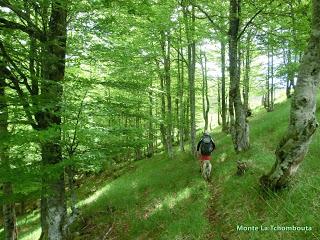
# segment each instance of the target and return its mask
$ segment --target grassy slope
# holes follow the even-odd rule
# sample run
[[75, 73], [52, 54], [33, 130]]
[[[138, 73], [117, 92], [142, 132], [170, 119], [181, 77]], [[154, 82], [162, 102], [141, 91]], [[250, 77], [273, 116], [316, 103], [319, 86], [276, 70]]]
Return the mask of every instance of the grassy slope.
[[207, 200], [209, 196], [208, 187], [201, 178], [195, 164], [190, 156], [182, 154], [176, 156], [175, 160], [169, 160], [161, 155], [149, 160], [146, 160], [136, 163], [133, 170], [110, 183], [105, 186], [103, 194], [83, 209], [83, 219], [74, 226], [74, 239], [102, 239], [107, 234], [109, 238], [120, 239], [188, 239], [191, 235], [193, 239], [200, 239], [204, 235], [208, 228], [208, 222], [206, 218], [203, 214], [206, 210]]
[[[124, 175], [112, 181], [102, 177], [98, 179], [91, 179], [81, 187], [80, 197], [84, 195], [90, 191], [89, 197], [82, 202], [82, 214], [79, 221], [74, 224], [72, 230], [73, 239], [221, 239], [255, 239], [259, 240], [280, 239], [320, 239], [320, 223], [318, 222], [320, 195], [319, 196], [320, 171], [318, 163], [320, 132], [316, 132], [308, 155], [294, 180], [295, 184], [291, 188], [276, 194], [262, 194], [258, 186], [258, 180], [261, 175], [270, 169], [274, 161], [274, 150], [280, 138], [286, 130], [288, 119], [289, 103], [284, 103], [276, 106], [276, 111], [269, 113], [255, 111], [250, 123], [251, 129], [251, 148], [248, 152], [238, 155], [234, 153], [230, 137], [222, 133], [217, 129], [214, 135], [217, 145], [217, 149], [213, 157], [213, 182], [211, 187], [201, 179], [196, 161], [186, 154], [177, 154], [174, 160], [168, 160], [162, 155], [134, 163]], [[309, 232], [277, 231], [271, 231], [245, 232], [236, 230], [237, 225], [260, 226], [261, 224], [265, 226], [275, 225], [288, 226], [294, 225], [301, 226], [311, 226], [314, 230]], [[25, 233], [32, 233], [30, 227], [38, 230], [36, 234], [20, 238], [25, 240], [36, 239], [39, 233], [38, 220], [34, 221], [30, 219], [33, 225], [27, 222], [21, 226]], [[235, 161], [240, 159], [248, 162], [250, 168], [243, 177], [235, 176], [236, 168]]]
[[[89, 225], [88, 231], [81, 231], [79, 239], [83, 239], [93, 235], [98, 239], [106, 233], [116, 239], [250, 239], [320, 239], [318, 216], [320, 212], [319, 205], [319, 188], [320, 179], [318, 163], [320, 132], [315, 135], [308, 155], [294, 180], [295, 184], [291, 188], [276, 194], [272, 193], [263, 194], [258, 187], [258, 180], [261, 175], [270, 169], [274, 161], [274, 150], [280, 138], [286, 130], [288, 119], [289, 103], [277, 104], [275, 112], [267, 113], [263, 110], [255, 112], [251, 122], [251, 148], [248, 152], [238, 155], [234, 153], [230, 137], [218, 131], [214, 134], [218, 148], [214, 155], [213, 168], [213, 180], [212, 189], [200, 179], [196, 161], [192, 160], [190, 156], [181, 154], [171, 161], [161, 156], [137, 163], [135, 170], [112, 182], [106, 193], [86, 209], [84, 221], [77, 226], [78, 230]], [[262, 231], [254, 232], [236, 231], [237, 225], [254, 226], [310, 226], [314, 229], [308, 232], [294, 231]], [[241, 160], [248, 161], [250, 168], [242, 178], [235, 175], [236, 169], [235, 160]], [[214, 198], [210, 201], [210, 194], [214, 194]], [[214, 209], [207, 210], [209, 206]]]
[[[220, 148], [215, 156], [213, 179], [215, 179], [217, 188], [220, 194], [217, 204], [217, 211], [220, 212], [221, 216], [216, 229], [219, 233], [217, 239], [255, 239], [320, 239], [320, 224], [318, 218], [320, 211], [320, 203], [319, 186], [320, 180], [318, 159], [320, 151], [319, 147], [320, 137], [320, 132], [317, 131], [310, 147], [310, 151], [294, 179], [294, 184], [290, 188], [278, 193], [269, 193], [263, 194], [258, 187], [258, 180], [260, 176], [271, 168], [275, 160], [274, 151], [279, 140], [286, 130], [288, 122], [289, 102], [277, 105], [275, 112], [267, 113], [262, 111], [255, 115], [250, 123], [251, 129], [251, 149], [247, 152], [237, 156], [233, 151], [230, 137], [226, 137], [221, 134], [216, 135], [219, 140], [219, 144]], [[258, 226], [262, 225], [270, 227], [270, 225], [289, 226], [310, 226], [314, 229], [308, 232], [294, 231], [236, 231], [237, 225]], [[236, 169], [234, 161], [240, 159], [249, 163], [250, 168], [243, 177], [234, 176]], [[318, 120], [320, 114], [318, 110]]]

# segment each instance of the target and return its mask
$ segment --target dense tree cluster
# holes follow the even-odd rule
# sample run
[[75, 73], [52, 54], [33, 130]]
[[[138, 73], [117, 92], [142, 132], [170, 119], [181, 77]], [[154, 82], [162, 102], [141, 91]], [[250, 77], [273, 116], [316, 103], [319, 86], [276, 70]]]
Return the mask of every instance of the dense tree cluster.
[[[157, 152], [164, 151], [173, 159], [175, 145], [183, 152], [190, 142], [191, 153], [196, 154], [196, 130], [208, 129], [214, 124], [210, 112], [217, 113], [218, 123], [223, 131], [231, 134], [235, 151], [242, 152], [250, 148], [248, 118], [251, 114], [250, 96], [262, 97], [262, 105], [269, 111], [275, 109], [276, 89], [284, 89], [288, 98], [292, 96], [294, 88], [299, 90], [293, 101], [289, 132], [277, 150], [277, 163], [270, 174], [261, 181], [267, 186], [282, 185], [303, 159], [311, 136], [315, 130], [314, 110], [316, 87], [319, 83], [319, 56], [312, 55], [312, 51], [319, 53], [318, 19], [315, 14], [312, 26], [313, 34], [308, 46], [311, 19], [310, 2], [305, 0], [287, 1], [260, 0], [256, 1], [146, 0], [113, 1], [59, 0], [0, 0], [0, 152], [3, 216], [6, 239], [17, 239], [15, 204], [20, 204], [22, 213], [27, 202], [37, 202], [40, 198], [42, 239], [63, 239], [76, 211], [76, 200], [73, 192], [75, 179], [87, 172], [95, 172], [121, 165], [127, 162], [153, 156]], [[312, 97], [306, 99], [307, 85], [314, 81]], [[319, 1], [314, 0], [313, 11], [319, 10]], [[72, 209], [72, 216], [67, 215], [67, 201]], [[212, 64], [217, 67], [214, 74], [210, 74]], [[303, 52], [307, 45], [308, 52], [303, 59]], [[308, 115], [301, 111], [301, 106], [308, 110]], [[302, 64], [298, 76], [299, 60]], [[299, 156], [295, 160], [292, 151]]]

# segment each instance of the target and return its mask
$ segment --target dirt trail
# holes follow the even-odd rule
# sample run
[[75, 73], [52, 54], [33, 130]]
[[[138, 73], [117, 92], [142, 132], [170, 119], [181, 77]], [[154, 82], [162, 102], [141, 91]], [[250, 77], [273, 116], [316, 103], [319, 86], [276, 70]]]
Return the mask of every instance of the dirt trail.
[[[210, 197], [208, 203], [208, 207], [206, 213], [206, 215], [208, 219], [210, 224], [210, 228], [207, 234], [206, 235], [206, 239], [209, 240], [220, 240], [220, 239], [224, 240], [228, 240], [228, 237], [224, 236], [224, 234], [220, 234], [217, 228], [218, 223], [222, 221], [223, 221], [223, 213], [219, 212], [218, 210], [218, 206], [217, 202], [220, 195], [221, 191], [214, 181], [211, 182], [207, 184], [209, 184]], [[221, 225], [221, 224], [222, 223], [218, 224]]]

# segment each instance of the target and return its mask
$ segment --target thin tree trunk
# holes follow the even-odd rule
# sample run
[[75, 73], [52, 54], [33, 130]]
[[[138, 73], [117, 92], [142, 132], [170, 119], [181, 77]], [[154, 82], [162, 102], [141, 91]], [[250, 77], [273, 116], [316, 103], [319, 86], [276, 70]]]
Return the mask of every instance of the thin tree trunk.
[[184, 131], [185, 135], [184, 138], [185, 140], [189, 140], [190, 138], [190, 103], [189, 96], [188, 96], [185, 101], [184, 106], [185, 106], [184, 113], [185, 122], [184, 127]]
[[231, 133], [235, 151], [239, 152], [247, 150], [249, 147], [249, 127], [246, 120], [246, 114], [241, 100], [240, 87], [240, 75], [238, 67], [238, 42], [239, 20], [239, 7], [240, 2], [237, 0], [230, 0], [230, 18], [229, 41], [229, 62], [230, 80], [229, 101], [230, 123], [231, 129]]
[[[149, 94], [149, 115], [148, 126], [148, 138], [149, 142], [148, 147], [148, 154], [147, 152], [148, 157], [152, 157], [154, 153], [154, 137], [153, 120], [153, 110], [154, 104], [152, 92], [150, 89]], [[151, 86], [152, 88], [152, 83]]]
[[189, 16], [185, 8], [184, 14], [186, 27], [186, 28], [188, 44], [188, 76], [189, 84], [190, 118], [190, 132], [191, 148], [191, 152], [194, 156], [196, 153], [196, 140], [195, 142], [196, 134], [195, 109], [195, 60], [196, 48], [194, 39], [195, 23], [195, 11], [194, 6], [191, 6], [191, 16]]
[[[5, 83], [4, 72], [2, 71], [5, 67], [0, 61], [0, 138], [2, 142], [0, 146], [0, 164], [2, 168], [6, 171], [9, 176], [10, 172], [10, 166], [8, 152], [9, 133], [8, 130], [8, 109], [7, 102], [5, 94]], [[11, 198], [13, 194], [13, 189], [11, 181], [5, 181], [3, 184], [3, 193], [4, 201], [3, 206], [4, 238], [6, 240], [16, 240], [18, 237], [16, 222], [15, 205]]]
[[286, 134], [279, 144], [276, 151], [276, 161], [273, 167], [269, 173], [261, 177], [260, 181], [262, 186], [265, 188], [276, 190], [286, 186], [291, 178], [296, 172], [307, 153], [312, 137], [318, 126], [315, 115], [316, 109], [317, 95], [320, 79], [320, 26], [320, 0], [313, 0], [313, 16], [311, 30], [312, 28], [311, 36], [300, 66], [297, 83], [291, 104], [290, 119], [288, 129]]
[[270, 110], [268, 111], [273, 111], [274, 109], [274, 61], [273, 54], [274, 54], [273, 50], [273, 46], [271, 46], [271, 67], [270, 71], [271, 77], [271, 84], [270, 97], [271, 101], [270, 106]]
[[[142, 158], [142, 150], [140, 146], [137, 146], [135, 149], [135, 160], [141, 160]], [[137, 129], [141, 128], [141, 118], [139, 117], [135, 117], [135, 126]], [[138, 111], [139, 113], [139, 108]]]
[[251, 37], [249, 33], [247, 37], [246, 45], [245, 50], [246, 48], [245, 59], [245, 65], [244, 80], [243, 97], [244, 103], [244, 107], [247, 117], [248, 115], [250, 110], [249, 101], [249, 93], [250, 87], [249, 89], [250, 83], [250, 65], [251, 61], [250, 56], [250, 45]]
[[[184, 151], [184, 103], [184, 63], [183, 50], [184, 49], [180, 48], [177, 50], [180, 51], [180, 55], [178, 51], [178, 84], [179, 104], [179, 145], [180, 151]], [[181, 26], [179, 29], [179, 40], [181, 44], [182, 42]], [[181, 54], [181, 58], [180, 60], [180, 56]]]
[[207, 58], [205, 53], [201, 53], [200, 51], [200, 61], [202, 73], [202, 103], [203, 117], [205, 122], [204, 129], [204, 130], [208, 130], [209, 121], [208, 117], [209, 113], [209, 108], [210, 106], [208, 94], [208, 88], [207, 69]]
[[161, 115], [160, 130], [162, 142], [163, 147], [166, 152], [167, 152], [167, 143], [166, 132], [167, 132], [165, 123], [166, 119], [166, 105], [164, 89], [164, 77], [162, 73], [161, 74], [160, 66], [158, 66], [159, 75], [160, 79], [161, 99]]
[[226, 91], [226, 82], [225, 71], [226, 61], [225, 57], [226, 51], [224, 40], [221, 40], [220, 45], [221, 43], [221, 109], [222, 127], [222, 131], [227, 132], [228, 132], [227, 115], [227, 110]]
[[221, 88], [220, 84], [221, 86], [220, 82], [221, 80], [219, 77], [217, 80], [218, 85], [217, 88], [217, 101], [218, 115], [217, 113], [218, 117], [218, 125], [220, 126], [222, 124], [221, 121], [222, 114], [221, 113]]
[[[292, 89], [294, 89], [294, 73], [290, 67], [288, 70], [287, 85], [286, 92], [287, 98], [290, 98], [292, 95]], [[287, 62], [287, 66], [292, 66], [292, 52], [290, 48], [289, 50], [289, 45], [288, 45]]]
[[171, 87], [170, 62], [170, 51], [171, 47], [169, 32], [162, 32], [162, 47], [164, 63], [164, 75], [166, 88], [167, 104], [166, 118], [167, 126], [166, 138], [167, 140], [167, 152], [169, 157], [171, 158], [173, 154], [172, 145], [172, 106], [171, 91]]
[[[5, 199], [3, 206], [3, 210], [4, 228], [4, 232], [5, 240], [14, 240], [18, 239], [18, 233], [16, 223], [15, 205], [10, 198], [13, 194], [13, 190], [12, 185], [10, 182], [7, 182], [3, 183], [3, 192], [4, 198], [8, 198], [10, 199]], [[2, 158], [4, 154], [5, 153], [1, 153], [2, 156], [0, 158]]]

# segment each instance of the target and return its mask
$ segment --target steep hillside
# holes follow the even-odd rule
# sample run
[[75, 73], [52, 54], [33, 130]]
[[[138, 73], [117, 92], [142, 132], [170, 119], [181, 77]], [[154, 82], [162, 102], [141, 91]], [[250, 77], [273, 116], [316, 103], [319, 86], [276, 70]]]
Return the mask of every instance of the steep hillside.
[[[170, 160], [163, 155], [158, 155], [153, 158], [137, 162], [128, 167], [125, 174], [113, 180], [104, 176], [91, 179], [78, 190], [83, 199], [79, 204], [82, 213], [78, 220], [72, 227], [72, 239], [231, 239], [257, 239], [261, 240], [276, 239], [320, 239], [318, 216], [320, 212], [319, 196], [320, 172], [318, 160], [320, 135], [319, 130], [315, 135], [308, 155], [295, 178], [291, 187], [278, 193], [262, 192], [258, 183], [259, 177], [270, 169], [274, 162], [274, 151], [279, 139], [286, 130], [288, 120], [289, 102], [276, 105], [274, 112], [267, 113], [264, 109], [254, 111], [253, 116], [250, 120], [251, 132], [251, 148], [248, 152], [238, 155], [234, 153], [230, 136], [221, 133], [218, 128], [212, 132], [217, 145], [213, 158], [213, 175], [211, 184], [204, 182], [200, 175], [197, 161], [187, 154], [183, 153], [176, 153], [174, 159]], [[23, 233], [21, 239], [36, 239], [39, 233], [38, 220], [36, 215], [27, 222], [20, 222], [20, 229]], [[236, 175], [236, 160], [246, 161], [249, 167], [245, 174], [240, 177]], [[304, 232], [300, 229], [295, 230], [291, 226], [313, 228]]]

